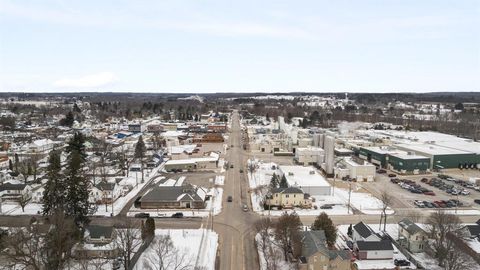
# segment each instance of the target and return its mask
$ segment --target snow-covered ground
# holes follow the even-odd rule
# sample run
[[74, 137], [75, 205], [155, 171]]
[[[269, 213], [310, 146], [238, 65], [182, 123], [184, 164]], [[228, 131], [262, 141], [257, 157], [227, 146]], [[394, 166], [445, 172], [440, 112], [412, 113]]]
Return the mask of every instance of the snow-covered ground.
[[[183, 255], [183, 263], [190, 266], [190, 268], [196, 268], [208, 270], [215, 270], [215, 265], [216, 253], [218, 245], [218, 235], [213, 231], [205, 229], [197, 229], [175, 230], [157, 229], [155, 232], [156, 237], [169, 235], [173, 243], [178, 252], [168, 259], [175, 260], [175, 257], [179, 258], [179, 256]], [[153, 260], [155, 261], [156, 254], [155, 250], [154, 239], [151, 244], [142, 254], [134, 268], [135, 270], [148, 269]]]
[[220, 214], [222, 207], [223, 188], [217, 188], [210, 188], [207, 194], [212, 195], [211, 199], [207, 201], [205, 209], [157, 209], [143, 209], [137, 208], [136, 209], [134, 205], [127, 214], [127, 216], [133, 216], [138, 213], [142, 212], [147, 213], [154, 217], [168, 217], [176, 213], [182, 213], [186, 217], [205, 217], [211, 214], [216, 215]]
[[[312, 196], [316, 201], [312, 204], [318, 208], [316, 209], [301, 209], [287, 210], [287, 212], [295, 211], [298, 215], [319, 215], [322, 211], [330, 215], [346, 215], [353, 212], [351, 208], [348, 212], [348, 203], [349, 191], [342, 188], [335, 188], [334, 195], [330, 196]], [[382, 203], [379, 199], [368, 193], [360, 192], [361, 188], [359, 185], [358, 187], [353, 189], [350, 195], [350, 206], [365, 214], [376, 215], [381, 213]], [[269, 185], [273, 174], [274, 174], [278, 166], [274, 163], [266, 163], [255, 161], [256, 169], [254, 173], [247, 173], [250, 187], [253, 190], [258, 190], [260, 187]], [[251, 197], [252, 205], [254, 210], [262, 215], [280, 215], [285, 211], [281, 210], [273, 210], [269, 211], [263, 209], [263, 205], [261, 192], [257, 192], [251, 191]], [[332, 209], [321, 209], [321, 207], [326, 204], [332, 205]], [[393, 209], [387, 209], [387, 214], [394, 214]], [[248, 162], [252, 162], [250, 159]]]
[[1, 215], [37, 215], [42, 213], [42, 204], [34, 203], [28, 203], [25, 207], [24, 211], [23, 212], [21, 207], [18, 203], [14, 202], [5, 202], [1, 203]]
[[[285, 261], [283, 257], [283, 253], [279, 246], [280, 245], [275, 244], [275, 240], [273, 236], [272, 236], [267, 244], [270, 246], [266, 249], [266, 250], [271, 252], [270, 256], [274, 257], [270, 260], [275, 260], [277, 268], [274, 269], [281, 270], [285, 270], [296, 269], [295, 265], [296, 264]], [[260, 234], [255, 235], [255, 240], [257, 244], [257, 250], [259, 257], [260, 266], [260, 270], [267, 270], [267, 264], [265, 258], [265, 256], [262, 251], [261, 244], [261, 238]]]

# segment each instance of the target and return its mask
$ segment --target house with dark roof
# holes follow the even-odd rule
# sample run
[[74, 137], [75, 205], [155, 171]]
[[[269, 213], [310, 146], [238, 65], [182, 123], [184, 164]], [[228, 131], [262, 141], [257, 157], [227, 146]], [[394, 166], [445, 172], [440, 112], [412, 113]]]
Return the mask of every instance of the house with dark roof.
[[206, 206], [205, 202], [207, 198], [207, 191], [203, 188], [188, 184], [181, 186], [158, 186], [154, 188], [142, 197], [140, 199], [140, 208], [145, 209], [181, 209], [185, 208], [190, 209], [202, 209]]
[[90, 194], [90, 201], [94, 203], [100, 204], [107, 203], [111, 203], [117, 199], [121, 194], [121, 188], [114, 182], [109, 182], [101, 181], [101, 182], [92, 187]]
[[461, 228], [462, 234], [464, 236], [467, 238], [473, 239], [478, 238], [480, 239], [480, 225], [478, 224], [475, 224], [471, 225], [465, 225], [465, 226]]
[[23, 183], [13, 183], [7, 182], [0, 185], [0, 197], [2, 201], [19, 201], [22, 196], [29, 198], [31, 197], [31, 188], [30, 186]]
[[88, 225], [85, 230], [83, 241], [76, 244], [73, 249], [73, 253], [74, 257], [82, 259], [95, 258], [117, 258], [120, 254], [120, 249], [117, 244], [117, 233], [116, 229], [111, 226], [95, 225]]
[[428, 239], [427, 233], [421, 228], [410, 220], [406, 218], [401, 220], [398, 224], [399, 225], [398, 230], [398, 241], [400, 245], [408, 249], [410, 252], [415, 253], [423, 252]]
[[315, 269], [328, 270], [332, 269], [339, 270], [351, 270], [351, 262], [352, 256], [349, 250], [328, 250], [326, 242], [326, 238], [323, 230], [314, 230], [312, 231], [302, 231], [302, 248], [301, 255], [299, 259], [298, 268], [300, 270], [306, 270]]
[[312, 208], [312, 199], [308, 193], [304, 193], [302, 189], [297, 187], [288, 187], [286, 188], [272, 188], [267, 196], [266, 205], [272, 207], [291, 208], [295, 207], [306, 208]]
[[379, 260], [393, 259], [393, 248], [392, 244], [390, 240], [366, 241], [361, 240], [354, 243], [354, 250], [358, 259], [363, 260], [368, 260], [372, 259]]
[[369, 226], [362, 222], [360, 222], [353, 226], [353, 230], [352, 237], [353, 242], [360, 241], [378, 241], [381, 239], [380, 238]]

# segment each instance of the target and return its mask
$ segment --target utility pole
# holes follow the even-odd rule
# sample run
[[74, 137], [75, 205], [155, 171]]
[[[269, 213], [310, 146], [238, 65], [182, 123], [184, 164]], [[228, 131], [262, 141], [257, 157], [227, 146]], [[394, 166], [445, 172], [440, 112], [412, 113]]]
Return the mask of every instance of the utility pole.
[[350, 214], [350, 206], [351, 192], [351, 183], [349, 183], [349, 193], [348, 200], [348, 204], [347, 208], [348, 206], [347, 214]]

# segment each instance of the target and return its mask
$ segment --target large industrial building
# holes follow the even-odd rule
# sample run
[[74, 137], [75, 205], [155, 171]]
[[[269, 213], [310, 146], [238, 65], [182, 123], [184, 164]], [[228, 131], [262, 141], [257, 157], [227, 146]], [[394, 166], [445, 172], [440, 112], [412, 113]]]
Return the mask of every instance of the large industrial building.
[[480, 169], [480, 143], [450, 135], [434, 132], [419, 132], [397, 131], [390, 130], [374, 131], [369, 130], [368, 135], [372, 139], [380, 140], [389, 145], [373, 147], [360, 147], [358, 150], [359, 157], [369, 161], [374, 164], [380, 167], [389, 169], [406, 174], [428, 172], [426, 171], [458, 168], [463, 169]]

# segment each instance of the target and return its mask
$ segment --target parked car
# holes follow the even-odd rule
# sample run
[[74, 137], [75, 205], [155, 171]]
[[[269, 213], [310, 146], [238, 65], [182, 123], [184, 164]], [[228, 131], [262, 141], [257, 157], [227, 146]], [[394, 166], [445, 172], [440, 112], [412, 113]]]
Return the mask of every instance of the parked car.
[[422, 178], [421, 181], [422, 182], [424, 183], [428, 182], [428, 179], [426, 178]]
[[330, 204], [325, 204], [321, 206], [320, 209], [331, 209], [334, 207]]
[[233, 200], [232, 196], [228, 196], [227, 198], [227, 202], [232, 202]]
[[184, 216], [182, 212], [179, 212], [175, 213], [170, 217], [175, 218], [183, 218], [183, 216]]
[[417, 207], [422, 208], [426, 207], [425, 206], [425, 203], [424, 205], [423, 201], [415, 200], [414, 203]]
[[376, 172], [376, 173], [381, 174], [387, 173], [386, 172], [386, 170], [382, 169], [378, 169]]
[[475, 199], [474, 202], [478, 204], [480, 204], [480, 199]]
[[390, 177], [396, 177], [396, 174], [391, 173], [387, 175]]
[[146, 218], [150, 217], [150, 214], [149, 213], [145, 213], [141, 212], [143, 213], [138, 213], [133, 216], [136, 218]]
[[432, 191], [428, 191], [423, 193], [424, 195], [435, 196], [435, 193]]

